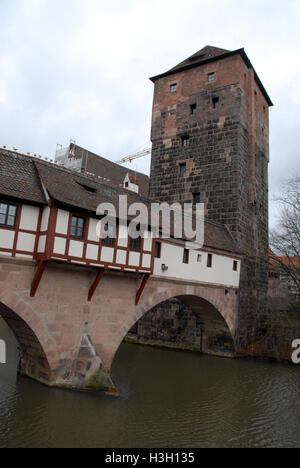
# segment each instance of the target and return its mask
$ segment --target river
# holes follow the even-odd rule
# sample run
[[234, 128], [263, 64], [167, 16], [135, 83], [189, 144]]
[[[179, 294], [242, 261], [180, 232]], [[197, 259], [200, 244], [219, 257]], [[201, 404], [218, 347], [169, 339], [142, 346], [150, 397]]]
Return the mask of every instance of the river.
[[242, 360], [234, 360], [210, 357], [198, 354], [152, 348], [123, 343], [114, 361], [112, 372], [114, 381], [120, 394], [119, 399], [47, 388], [26, 378], [16, 378], [17, 347], [13, 336], [0, 318], [0, 338], [7, 340], [7, 365], [0, 364], [0, 447], [93, 447], [116, 448], [184, 448], [219, 447], [300, 447], [300, 367]]

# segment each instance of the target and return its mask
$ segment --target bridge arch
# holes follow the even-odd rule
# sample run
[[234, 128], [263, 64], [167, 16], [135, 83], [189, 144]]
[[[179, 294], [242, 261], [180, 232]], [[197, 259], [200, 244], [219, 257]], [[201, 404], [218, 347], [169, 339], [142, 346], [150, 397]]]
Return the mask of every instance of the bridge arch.
[[[54, 380], [43, 342], [41, 338], [41, 331], [42, 325], [34, 310], [24, 303], [16, 295], [6, 296], [6, 303], [0, 302], [0, 315], [6, 323], [13, 333], [19, 345], [19, 355], [20, 359], [19, 366], [19, 371], [20, 375], [27, 376], [47, 385], [51, 385]], [[14, 310], [6, 304], [10, 304], [14, 304], [16, 310]]]
[[234, 343], [237, 315], [237, 296], [235, 288], [230, 290], [218, 287], [212, 287], [178, 283], [153, 279], [149, 283], [137, 308], [133, 311], [127, 324], [127, 331], [119, 334], [114, 353], [110, 355], [109, 368], [118, 349], [127, 334], [132, 328], [141, 318], [145, 317], [147, 313], [163, 303], [176, 299], [188, 307], [192, 313], [198, 317], [202, 331], [201, 344], [199, 351], [208, 354], [232, 357], [235, 355], [235, 348]]

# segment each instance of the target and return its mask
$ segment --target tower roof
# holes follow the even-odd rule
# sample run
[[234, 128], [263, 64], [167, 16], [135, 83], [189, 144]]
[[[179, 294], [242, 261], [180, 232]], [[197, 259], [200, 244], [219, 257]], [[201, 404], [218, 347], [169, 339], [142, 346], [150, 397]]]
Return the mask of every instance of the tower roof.
[[193, 68], [199, 66], [212, 62], [236, 55], [240, 55], [244, 61], [247, 67], [253, 69], [254, 73], [255, 80], [257, 84], [269, 105], [269, 106], [273, 106], [273, 104], [263, 85], [258, 76], [253, 66], [244, 49], [245, 48], [238, 49], [234, 51], [231, 51], [208, 45], [203, 48], [168, 71], [162, 74], [150, 78], [151, 81], [155, 83], [158, 79]]
[[202, 49], [197, 52], [190, 57], [185, 60], [171, 69], [169, 72], [176, 72], [177, 70], [181, 70], [181, 68], [192, 65], [193, 66], [195, 66], [210, 59], [213, 59], [228, 53], [231, 51], [207, 45]]

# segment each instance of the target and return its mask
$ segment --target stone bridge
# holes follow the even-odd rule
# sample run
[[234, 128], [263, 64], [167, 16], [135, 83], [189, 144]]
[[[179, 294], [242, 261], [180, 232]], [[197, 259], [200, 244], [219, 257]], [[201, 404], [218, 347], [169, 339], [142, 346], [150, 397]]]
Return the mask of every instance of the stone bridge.
[[116, 395], [116, 390], [110, 376], [110, 371], [113, 360], [120, 345], [134, 324], [150, 310], [165, 301], [175, 298], [179, 299], [191, 309], [200, 319], [202, 335], [201, 351], [210, 354], [220, 354], [230, 356], [234, 355], [234, 341], [237, 324], [237, 312], [238, 292], [237, 288], [226, 289], [222, 286], [156, 277], [151, 277], [143, 290], [137, 306], [136, 299], [142, 280], [142, 275], [109, 271], [105, 271], [102, 279], [91, 301], [88, 301], [88, 292], [97, 274], [97, 269], [49, 262], [42, 279], [35, 297], [30, 297], [30, 290], [36, 269], [36, 262], [20, 259], [12, 259], [1, 257], [0, 262], [0, 314], [14, 333], [20, 345], [20, 374], [29, 377], [46, 385], [81, 390], [97, 390]]

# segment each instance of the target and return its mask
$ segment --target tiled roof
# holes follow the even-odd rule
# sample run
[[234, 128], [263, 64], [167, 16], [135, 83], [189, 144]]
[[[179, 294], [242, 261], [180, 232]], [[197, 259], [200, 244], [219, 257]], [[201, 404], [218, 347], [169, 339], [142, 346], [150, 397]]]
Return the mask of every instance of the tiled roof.
[[200, 64], [205, 61], [225, 54], [231, 51], [211, 46], [206, 46], [190, 57], [174, 67], [169, 71], [172, 72], [176, 72], [176, 71], [181, 69], [186, 66], [193, 64], [193, 65]]
[[45, 197], [38, 175], [32, 161], [32, 159], [6, 150], [0, 150], [0, 193], [7, 196], [43, 204], [47, 203]]
[[149, 177], [146, 175], [132, 170], [115, 163], [98, 155], [78, 146], [74, 144], [72, 146], [72, 151], [73, 157], [82, 159], [87, 167], [87, 170], [110, 181], [115, 185], [122, 186], [127, 173], [131, 177], [138, 181], [140, 192], [141, 195], [147, 197], [149, 192]]
[[[89, 176], [31, 157], [7, 151], [0, 149], [0, 195], [8, 196], [41, 204], [46, 204], [47, 202], [42, 186], [46, 189], [51, 199], [67, 207], [72, 207], [95, 214], [99, 203], [112, 203], [117, 209], [119, 204], [119, 195], [127, 195], [128, 205], [138, 202], [143, 202], [148, 208], [149, 213], [151, 213], [150, 207], [153, 200], [141, 196], [133, 192]], [[219, 224], [206, 220], [205, 225], [205, 246], [235, 253], [240, 253], [231, 235], [224, 225]]]

